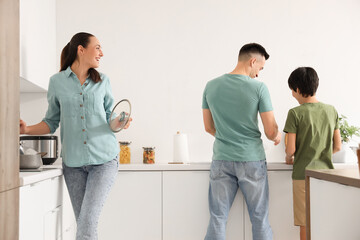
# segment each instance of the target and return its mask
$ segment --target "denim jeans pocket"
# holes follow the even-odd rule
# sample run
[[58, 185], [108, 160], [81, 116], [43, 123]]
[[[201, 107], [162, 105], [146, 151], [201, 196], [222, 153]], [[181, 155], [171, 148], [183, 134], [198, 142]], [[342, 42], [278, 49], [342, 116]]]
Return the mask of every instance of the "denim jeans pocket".
[[246, 167], [246, 171], [245, 171], [247, 178], [257, 181], [259, 181], [265, 178], [267, 174], [267, 164], [265, 160], [261, 161], [247, 162]]
[[223, 161], [215, 160], [213, 160], [211, 164], [210, 173], [210, 179], [215, 179], [221, 176], [222, 167], [223, 165]]

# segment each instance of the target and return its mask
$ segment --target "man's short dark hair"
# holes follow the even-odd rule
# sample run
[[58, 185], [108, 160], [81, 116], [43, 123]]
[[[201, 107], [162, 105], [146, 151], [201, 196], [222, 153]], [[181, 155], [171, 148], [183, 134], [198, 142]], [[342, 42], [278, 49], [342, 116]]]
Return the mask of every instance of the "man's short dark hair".
[[313, 68], [309, 67], [299, 67], [291, 73], [288, 80], [288, 84], [290, 89], [296, 91], [299, 89], [301, 95], [304, 97], [314, 96], [317, 90], [319, 84], [319, 80], [318, 76], [316, 72]]
[[241, 57], [252, 54], [260, 54], [260, 55], [265, 57], [265, 61], [266, 60], [269, 58], [269, 54], [266, 51], [264, 47], [259, 44], [255, 43], [250, 43], [245, 45], [240, 49], [238, 59], [240, 60]]

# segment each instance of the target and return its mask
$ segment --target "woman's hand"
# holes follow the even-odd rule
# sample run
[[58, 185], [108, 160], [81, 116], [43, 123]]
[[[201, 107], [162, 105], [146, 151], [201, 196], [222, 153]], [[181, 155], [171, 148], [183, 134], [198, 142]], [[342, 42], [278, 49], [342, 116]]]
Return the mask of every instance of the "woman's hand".
[[27, 132], [27, 127], [26, 122], [20, 119], [20, 134], [26, 134]]
[[132, 122], [132, 118], [130, 117], [127, 123], [124, 128], [125, 129], [127, 129], [130, 125], [131, 120]]

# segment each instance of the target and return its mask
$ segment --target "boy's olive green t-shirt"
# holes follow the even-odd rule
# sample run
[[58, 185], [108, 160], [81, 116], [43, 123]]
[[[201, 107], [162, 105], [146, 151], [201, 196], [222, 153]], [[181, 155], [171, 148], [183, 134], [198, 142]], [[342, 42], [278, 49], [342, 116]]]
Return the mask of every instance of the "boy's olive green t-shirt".
[[296, 133], [296, 150], [294, 156], [294, 161], [292, 178], [296, 180], [301, 180], [305, 179], [305, 169], [333, 169], [332, 158], [334, 129], [338, 129], [338, 114], [336, 110], [333, 106], [319, 102], [317, 103], [304, 103], [299, 106], [289, 110], [285, 126], [283, 131], [289, 133]]
[[213, 160], [240, 161], [258, 161], [266, 159], [265, 153], [258, 125], [258, 113], [271, 111], [273, 110], [268, 89], [264, 83], [244, 75], [234, 74], [225, 74], [208, 82], [203, 93], [202, 109], [210, 109], [216, 130], [213, 148]]

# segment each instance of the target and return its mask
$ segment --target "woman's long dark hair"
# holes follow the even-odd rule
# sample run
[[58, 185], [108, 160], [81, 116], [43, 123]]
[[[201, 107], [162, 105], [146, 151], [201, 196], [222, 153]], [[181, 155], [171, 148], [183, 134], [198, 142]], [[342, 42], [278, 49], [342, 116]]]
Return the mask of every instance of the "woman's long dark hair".
[[[61, 53], [61, 65], [60, 72], [67, 69], [68, 67], [72, 65], [75, 60], [76, 59], [78, 46], [80, 45], [86, 48], [90, 41], [90, 38], [95, 36], [89, 33], [81, 32], [74, 35], [71, 40], [63, 49]], [[96, 83], [100, 81], [101, 81], [100, 75], [98, 71], [94, 68], [90, 68], [88, 71], [89, 74], [91, 79]]]

